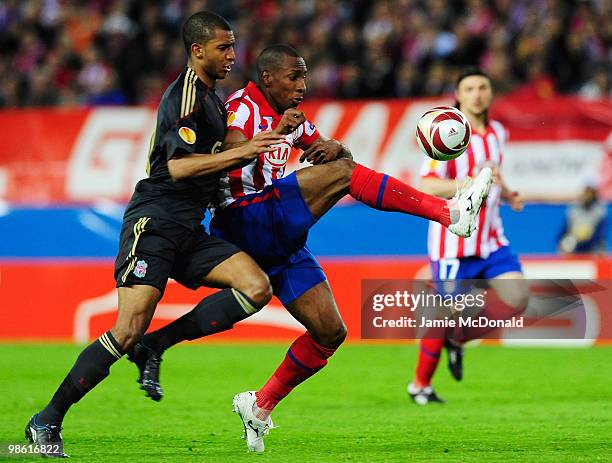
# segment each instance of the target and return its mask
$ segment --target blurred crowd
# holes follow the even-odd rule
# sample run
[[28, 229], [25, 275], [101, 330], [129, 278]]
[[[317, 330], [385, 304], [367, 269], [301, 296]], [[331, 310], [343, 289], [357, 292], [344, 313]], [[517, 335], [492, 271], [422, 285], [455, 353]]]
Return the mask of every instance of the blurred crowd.
[[165, 87], [182, 69], [187, 58], [180, 37], [180, 25], [188, 15], [206, 8], [228, 18], [236, 34], [236, 66], [219, 88], [223, 95], [242, 86], [252, 75], [253, 61], [262, 47], [274, 43], [288, 43], [297, 48], [309, 64], [308, 98], [369, 98], [439, 96], [452, 92], [457, 73], [465, 65], [479, 65], [491, 75], [497, 91], [533, 98], [549, 98], [557, 93], [571, 93], [594, 99], [611, 97], [612, 35], [612, 0], [376, 0], [229, 0], [207, 1], [169, 0], [5, 0], [0, 3], [0, 107], [120, 104], [157, 104]]

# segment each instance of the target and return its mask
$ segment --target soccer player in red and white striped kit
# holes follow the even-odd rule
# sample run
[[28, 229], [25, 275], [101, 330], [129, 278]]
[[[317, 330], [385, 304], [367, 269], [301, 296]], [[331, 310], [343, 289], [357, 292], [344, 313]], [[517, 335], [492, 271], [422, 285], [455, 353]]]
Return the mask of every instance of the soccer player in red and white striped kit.
[[[494, 174], [494, 182], [480, 212], [477, 230], [468, 238], [459, 237], [449, 232], [448, 228], [434, 222], [430, 222], [428, 234], [428, 251], [433, 280], [485, 279], [497, 295], [496, 301], [487, 308], [491, 317], [506, 318], [524, 311], [527, 305], [528, 293], [518, 258], [510, 249], [509, 242], [505, 235], [499, 209], [500, 201], [506, 201], [514, 211], [522, 211], [523, 201], [518, 192], [509, 189], [502, 179], [500, 171], [507, 134], [501, 123], [489, 119], [489, 109], [494, 95], [489, 76], [478, 68], [467, 68], [460, 75], [456, 83], [456, 105], [467, 117], [473, 130], [469, 149], [456, 159], [447, 162], [431, 160], [425, 162], [421, 171], [423, 191], [439, 197], [451, 197], [458, 188], [485, 167], [490, 167]], [[421, 341], [415, 378], [408, 386], [408, 393], [415, 403], [423, 405], [433, 402], [442, 402], [431, 386], [431, 381], [438, 365], [442, 349], [447, 347], [449, 367], [454, 378], [461, 381], [463, 374], [463, 342], [486, 334], [486, 330], [471, 329], [461, 334], [464, 339], [453, 339], [452, 333], [426, 335]]]

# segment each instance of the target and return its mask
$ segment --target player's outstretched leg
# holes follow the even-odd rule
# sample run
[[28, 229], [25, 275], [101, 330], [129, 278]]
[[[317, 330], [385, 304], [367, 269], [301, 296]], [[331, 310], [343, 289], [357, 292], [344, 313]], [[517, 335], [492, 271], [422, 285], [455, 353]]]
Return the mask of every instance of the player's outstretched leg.
[[248, 450], [258, 452], [264, 452], [264, 438], [273, 426], [270, 415], [279, 402], [297, 386], [322, 369], [346, 337], [346, 329], [334, 300], [328, 282], [324, 281], [311, 289], [286, 306], [290, 313], [309, 330], [296, 339], [290, 347], [284, 359], [269, 380], [257, 391], [244, 392], [236, 395], [233, 402], [235, 412], [239, 414], [244, 427]]
[[415, 378], [407, 387], [407, 391], [412, 400], [419, 405], [426, 405], [430, 403], [444, 403], [444, 400], [437, 396], [431, 385], [431, 381], [438, 365], [442, 349], [444, 345], [444, 339], [434, 338], [425, 338], [420, 341], [419, 348], [419, 353], [416, 371]]
[[429, 195], [388, 175], [380, 173], [348, 159], [341, 159], [329, 163], [310, 167], [297, 171], [297, 176], [302, 194], [314, 217], [319, 218], [346, 194], [371, 207], [380, 210], [405, 213], [436, 221], [449, 228], [451, 232], [464, 237], [470, 236], [477, 224], [478, 213], [492, 181], [492, 173], [490, 168], [483, 169], [475, 180], [461, 190], [455, 198], [448, 200]]
[[163, 352], [173, 345], [185, 340], [192, 340], [231, 329], [234, 324], [257, 312], [268, 303], [272, 295], [272, 291], [268, 278], [252, 259], [245, 252], [239, 252], [217, 265], [204, 279], [203, 284], [212, 287], [228, 287], [204, 299], [185, 315], [156, 331], [146, 334], [138, 344], [128, 353], [128, 357], [139, 369], [138, 384], [152, 400], [159, 401], [163, 396], [163, 390], [160, 383], [160, 366]]
[[82, 351], [74, 365], [45, 408], [30, 418], [25, 430], [26, 438], [47, 451], [43, 456], [65, 458], [61, 433], [61, 426], [65, 415], [71, 406], [76, 403], [108, 375], [110, 367], [141, 337], [147, 328], [161, 294], [158, 289], [150, 286], [119, 287], [119, 308], [117, 321], [111, 331], [106, 332]]

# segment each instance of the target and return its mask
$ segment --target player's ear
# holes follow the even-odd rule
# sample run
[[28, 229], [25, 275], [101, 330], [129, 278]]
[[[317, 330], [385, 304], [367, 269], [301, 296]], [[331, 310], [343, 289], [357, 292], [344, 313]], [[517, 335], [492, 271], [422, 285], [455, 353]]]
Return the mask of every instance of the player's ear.
[[203, 47], [199, 44], [198, 43], [194, 43], [192, 44], [191, 45], [191, 50], [192, 56], [198, 59], [202, 59], [204, 55], [204, 51]]
[[270, 72], [266, 70], [263, 70], [261, 74], [261, 81], [265, 87], [269, 87], [272, 79], [272, 76]]

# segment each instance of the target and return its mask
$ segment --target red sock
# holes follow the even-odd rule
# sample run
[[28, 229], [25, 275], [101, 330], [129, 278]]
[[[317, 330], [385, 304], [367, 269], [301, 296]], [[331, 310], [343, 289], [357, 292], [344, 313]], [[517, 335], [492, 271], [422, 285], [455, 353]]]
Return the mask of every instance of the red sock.
[[387, 211], [402, 212], [421, 217], [438, 222], [447, 227], [451, 224], [450, 212], [446, 200], [422, 192], [388, 175], [376, 172], [358, 163], [352, 173], [349, 190], [351, 196], [367, 205], [376, 209]]
[[420, 347], [418, 361], [416, 371], [415, 382], [418, 387], [425, 387], [429, 386], [436, 369], [439, 362], [441, 352], [444, 345], [444, 339], [422, 339], [420, 342]]
[[306, 332], [295, 340], [288, 350], [284, 359], [272, 376], [260, 390], [256, 392], [257, 407], [270, 411], [298, 385], [313, 375], [328, 363], [328, 358], [332, 356], [336, 349], [325, 347], [319, 344], [311, 337], [310, 333]]

